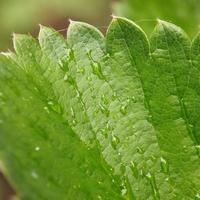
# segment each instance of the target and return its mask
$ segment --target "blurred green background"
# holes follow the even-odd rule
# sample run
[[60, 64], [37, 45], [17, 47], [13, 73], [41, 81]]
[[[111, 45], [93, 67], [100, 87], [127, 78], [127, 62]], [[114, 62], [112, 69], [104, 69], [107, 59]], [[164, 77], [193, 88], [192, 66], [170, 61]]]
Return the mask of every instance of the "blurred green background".
[[160, 19], [175, 23], [183, 28], [190, 36], [194, 36], [199, 29], [200, 15], [200, 0], [123, 0], [116, 4], [114, 8], [115, 12], [119, 15], [125, 16], [135, 21], [149, 34], [151, 33], [155, 25], [155, 19], [159, 18]]
[[5, 49], [11, 46], [12, 34], [13, 32], [22, 33], [27, 33], [29, 32], [36, 36], [39, 28], [38, 24], [48, 25], [53, 27], [58, 30], [61, 29], [66, 28], [68, 23], [68, 19], [79, 20], [88, 22], [99, 27], [107, 25], [111, 11], [111, 2], [115, 2], [112, 0], [0, 0], [0, 50]]
[[[148, 35], [152, 32], [158, 18], [170, 21], [180, 26], [192, 37], [196, 34], [199, 29], [200, 19], [200, 0], [0, 0], [0, 51], [7, 51], [7, 49], [12, 49], [12, 32], [21, 33], [31, 33], [36, 38], [39, 30], [39, 24], [50, 26], [58, 30], [64, 35], [66, 34], [66, 30], [62, 30], [67, 27], [69, 18], [87, 22], [99, 28], [104, 34], [111, 18], [111, 14], [125, 16], [131, 19], [141, 26], [145, 30]], [[5, 178], [0, 172], [0, 200], [9, 200], [13, 199], [14, 191], [5, 180]]]

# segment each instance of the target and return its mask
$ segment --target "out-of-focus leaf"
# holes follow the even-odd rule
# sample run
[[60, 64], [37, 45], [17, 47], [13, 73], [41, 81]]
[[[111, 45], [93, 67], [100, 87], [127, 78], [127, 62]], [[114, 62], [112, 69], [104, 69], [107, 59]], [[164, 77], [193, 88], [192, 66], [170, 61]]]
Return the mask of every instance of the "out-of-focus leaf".
[[196, 34], [197, 31], [200, 24], [200, 0], [164, 0], [122, 0], [121, 2], [117, 2], [114, 6], [114, 13], [118, 15], [127, 17], [131, 19], [141, 25], [147, 33], [151, 33], [155, 23], [155, 20], [158, 18], [170, 21], [182, 27], [188, 34], [192, 35]]

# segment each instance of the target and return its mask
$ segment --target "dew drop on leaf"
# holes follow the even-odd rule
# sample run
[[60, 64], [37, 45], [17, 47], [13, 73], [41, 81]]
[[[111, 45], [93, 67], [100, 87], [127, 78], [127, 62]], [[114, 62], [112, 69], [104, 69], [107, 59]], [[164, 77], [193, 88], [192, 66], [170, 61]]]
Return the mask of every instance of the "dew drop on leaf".
[[195, 196], [196, 199], [200, 199], [200, 194], [198, 192]]
[[157, 188], [155, 178], [149, 171], [146, 175], [147, 181], [150, 183], [152, 190], [154, 198], [155, 199], [159, 199], [158, 189]]
[[100, 103], [99, 105], [101, 112], [107, 116], [108, 118], [110, 111], [109, 113], [109, 109], [104, 105]]
[[74, 127], [77, 123], [75, 119], [72, 120], [72, 124]]
[[124, 197], [127, 193], [127, 188], [124, 186], [121, 190], [122, 197], [123, 195]]
[[36, 148], [35, 146], [35, 151], [40, 151], [40, 147], [38, 145]]
[[100, 132], [106, 139], [108, 137], [108, 133], [107, 129], [103, 128], [105, 129], [101, 129]]
[[34, 90], [37, 92], [39, 92], [39, 89], [36, 87], [34, 87]]
[[34, 179], [38, 179], [38, 175], [34, 170], [33, 172], [32, 170], [31, 175]]
[[100, 200], [103, 198], [99, 195], [96, 197]]
[[121, 105], [120, 110], [120, 111], [123, 115], [127, 114], [127, 104], [123, 105]]
[[155, 159], [157, 158], [153, 155], [149, 158], [153, 161], [157, 160]]
[[115, 135], [112, 134], [111, 143], [112, 147], [115, 149], [116, 149], [118, 144], [120, 143], [120, 139]]
[[184, 152], [187, 152], [187, 146], [185, 144], [183, 147]]
[[[126, 170], [126, 166], [122, 163], [121, 162], [120, 169], [121, 173], [124, 174]], [[121, 155], [120, 152], [119, 155]]]
[[52, 101], [49, 101], [48, 104], [51, 109], [56, 112], [60, 114], [61, 114], [62, 110], [61, 112], [61, 108], [59, 104]]
[[101, 101], [102, 100], [104, 104], [108, 104], [109, 102], [108, 98], [107, 97], [104, 93], [101, 97]]
[[168, 173], [169, 171], [169, 165], [167, 161], [162, 157], [160, 158], [161, 170], [163, 173]]
[[68, 74], [66, 73], [64, 77], [64, 81], [67, 81], [68, 79]]
[[198, 153], [199, 155], [200, 153], [200, 145], [196, 145], [195, 147]]
[[138, 153], [143, 154], [144, 152], [142, 148], [138, 146], [136, 149]]
[[135, 96], [134, 97], [133, 95], [131, 99], [133, 103], [136, 103], [137, 102]]
[[112, 99], [113, 101], [117, 99], [117, 95], [115, 91], [112, 96]]
[[92, 81], [92, 77], [90, 76], [88, 76], [87, 79], [88, 81]]
[[69, 64], [68, 59], [65, 58], [59, 62], [60, 68], [64, 71], [66, 72], [69, 71], [68, 64]]
[[74, 81], [72, 77], [69, 73], [66, 73], [63, 79], [64, 81], [70, 83], [70, 84], [74, 84]]
[[139, 174], [142, 178], [144, 175], [144, 173], [143, 168], [139, 170]]
[[92, 68], [92, 72], [100, 78], [98, 79], [104, 79], [103, 73], [102, 72], [101, 65], [99, 63], [92, 61], [91, 64]]
[[48, 114], [50, 113], [49, 108], [45, 106], [44, 109]]
[[77, 69], [77, 73], [84, 74], [85, 72], [85, 68], [83, 67], [78, 67]]
[[73, 49], [69, 49], [68, 52], [68, 61], [70, 62], [74, 60], [75, 58], [74, 52]]
[[72, 118], [76, 119], [75, 118], [75, 113], [73, 107], [71, 107], [70, 110], [71, 110], [71, 114]]
[[139, 175], [138, 170], [136, 164], [132, 161], [131, 160], [130, 167], [130, 168], [132, 172], [134, 177], [137, 178], [138, 178], [138, 173]]

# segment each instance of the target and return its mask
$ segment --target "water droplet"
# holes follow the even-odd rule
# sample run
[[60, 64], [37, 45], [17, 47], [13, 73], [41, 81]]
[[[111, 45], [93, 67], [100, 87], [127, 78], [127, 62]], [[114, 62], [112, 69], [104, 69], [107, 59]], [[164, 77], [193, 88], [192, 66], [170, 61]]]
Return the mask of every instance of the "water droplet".
[[[124, 174], [126, 170], [126, 166], [122, 163], [121, 162], [120, 169], [121, 173]], [[119, 152], [118, 155], [121, 155]]]
[[104, 79], [103, 73], [102, 72], [101, 65], [99, 63], [92, 61], [91, 64], [92, 68], [92, 72], [100, 78], [98, 79]]
[[144, 169], [143, 168], [139, 170], [139, 174], [142, 178], [144, 175]]
[[124, 198], [126, 196], [128, 191], [126, 187], [126, 177], [123, 177], [122, 180], [122, 182], [120, 186], [121, 190], [121, 193]]
[[113, 101], [117, 99], [117, 95], [115, 91], [112, 96], [112, 99]]
[[200, 145], [197, 145], [194, 147], [198, 150], [200, 150]]
[[109, 102], [108, 98], [107, 97], [104, 93], [101, 97], [101, 101], [102, 100], [104, 104], [108, 104]]
[[190, 126], [191, 130], [194, 126], [191, 124], [189, 124], [189, 128]]
[[75, 117], [75, 113], [73, 107], [71, 107], [71, 115], [74, 119]]
[[146, 175], [146, 177], [151, 186], [154, 196], [155, 199], [159, 199], [158, 189], [157, 188], [155, 178], [149, 171]]
[[36, 148], [35, 146], [35, 151], [40, 151], [40, 147], [38, 145]]
[[154, 161], [156, 160], [156, 157], [152, 155], [150, 158], [153, 162]]
[[149, 171], [146, 175], [147, 178], [150, 179], [152, 178], [150, 177], [152, 177], [150, 172]]
[[39, 92], [39, 89], [36, 87], [34, 87], [34, 90], [37, 92]]
[[104, 59], [109, 59], [110, 58], [110, 54], [108, 52], [104, 57]]
[[112, 147], [115, 149], [116, 149], [118, 144], [120, 143], [120, 139], [115, 135], [112, 134], [111, 143]]
[[127, 114], [127, 104], [123, 104], [125, 105], [121, 105], [120, 110], [120, 111], [123, 115]]
[[53, 101], [48, 101], [48, 105], [54, 105]]
[[72, 124], [73, 125], [75, 126], [77, 122], [76, 122], [74, 109], [71, 107], [71, 109], [69, 110], [71, 110]]
[[138, 170], [136, 164], [132, 161], [131, 160], [130, 167], [130, 168], [135, 178], [138, 178]]
[[101, 185], [102, 183], [102, 181], [98, 181], [98, 184]]
[[90, 88], [89, 89], [91, 93], [94, 92], [94, 87], [90, 86]]
[[70, 84], [74, 84], [74, 81], [72, 77], [69, 73], [66, 73], [63, 79], [65, 82], [69, 82]]
[[64, 71], [66, 72], [69, 71], [68, 65], [69, 65], [68, 59], [64, 58], [63, 59], [59, 61], [60, 68]]
[[62, 112], [61, 108], [59, 104], [52, 101], [49, 101], [48, 104], [51, 109], [56, 112], [60, 114]]
[[151, 122], [152, 120], [152, 115], [149, 114], [147, 117], [147, 120]]
[[144, 152], [142, 148], [138, 146], [136, 149], [138, 153], [143, 154]]
[[64, 77], [64, 81], [67, 81], [68, 79], [68, 74], [66, 73]]
[[127, 188], [124, 186], [121, 190], [122, 197], [123, 195], [124, 197], [127, 193]]
[[[114, 170], [111, 166], [109, 169], [112, 173]], [[114, 179], [113, 178], [113, 180], [114, 180]]]
[[134, 97], [133, 95], [131, 99], [133, 103], [136, 103], [137, 102], [135, 96]]
[[200, 145], [196, 145], [195, 147], [197, 151], [197, 152], [200, 156]]
[[183, 147], [184, 152], [187, 152], [187, 146], [185, 144]]
[[200, 194], [198, 192], [195, 196], [196, 199], [200, 199]]
[[100, 63], [97, 62], [93, 59], [92, 54], [92, 50], [90, 50], [87, 54], [90, 60], [91, 60], [92, 72], [96, 75], [101, 79], [105, 79], [104, 78], [101, 67]]
[[108, 117], [110, 113], [108, 108], [104, 105], [100, 103], [99, 105], [101, 112], [107, 116]]
[[90, 76], [88, 76], [87, 79], [88, 81], [92, 81], [92, 77]]
[[168, 173], [169, 171], [169, 166], [167, 161], [162, 157], [160, 158], [161, 166], [161, 171], [164, 173]]
[[101, 129], [100, 132], [106, 139], [108, 137], [108, 133], [107, 129], [103, 128], [105, 129]]
[[50, 113], [49, 108], [45, 106], [44, 109], [48, 114]]
[[68, 56], [68, 60], [69, 62], [74, 60], [75, 58], [74, 52], [73, 49], [69, 49], [68, 51], [68, 55], [66, 56]]
[[77, 73], [84, 74], [85, 72], [85, 68], [83, 67], [78, 67], [77, 69]]
[[96, 197], [101, 200], [103, 198], [99, 195]]
[[34, 179], [38, 179], [38, 175], [34, 170], [33, 172], [32, 170], [31, 175]]

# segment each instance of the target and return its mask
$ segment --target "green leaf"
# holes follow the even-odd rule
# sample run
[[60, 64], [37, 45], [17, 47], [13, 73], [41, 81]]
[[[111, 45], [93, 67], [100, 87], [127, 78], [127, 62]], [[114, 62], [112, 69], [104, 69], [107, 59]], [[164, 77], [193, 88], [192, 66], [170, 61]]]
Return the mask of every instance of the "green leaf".
[[19, 196], [23, 199], [142, 199], [198, 199], [200, 186], [199, 117], [200, 96], [199, 89], [199, 36], [194, 39], [192, 45], [183, 30], [172, 24], [159, 20], [150, 40], [139, 26], [126, 18], [114, 17], [110, 24], [105, 37], [94, 27], [82, 22], [71, 21], [69, 26], [66, 40], [55, 30], [42, 26], [39, 35], [39, 42], [30, 36], [22, 35], [15, 35], [14, 40], [15, 54], [8, 54], [0, 56], [0, 117], [1, 121], [0, 128], [0, 157], [3, 162], [5, 173], [18, 192]]

